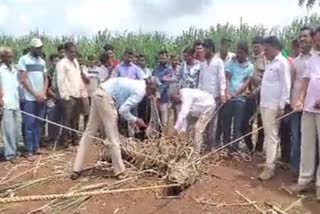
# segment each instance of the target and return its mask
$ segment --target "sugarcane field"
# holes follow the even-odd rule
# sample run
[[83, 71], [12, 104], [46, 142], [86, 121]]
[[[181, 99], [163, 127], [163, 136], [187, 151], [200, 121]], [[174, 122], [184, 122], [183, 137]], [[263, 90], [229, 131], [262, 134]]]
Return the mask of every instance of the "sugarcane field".
[[320, 0], [264, 0], [258, 1], [170, 0], [89, 0], [58, 0], [54, 1], [36, 0], [2, 0], [0, 7], [0, 214], [222, 214], [320, 214]]

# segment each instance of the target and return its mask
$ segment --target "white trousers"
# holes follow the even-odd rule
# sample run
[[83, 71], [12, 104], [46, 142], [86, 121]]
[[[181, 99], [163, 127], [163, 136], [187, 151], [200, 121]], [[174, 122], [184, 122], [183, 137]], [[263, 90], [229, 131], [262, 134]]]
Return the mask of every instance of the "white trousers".
[[169, 107], [169, 103], [160, 103], [159, 109], [160, 113], [161, 123], [162, 121], [162, 126], [165, 127], [168, 125], [168, 117]]
[[122, 159], [121, 155], [120, 142], [120, 137], [117, 123], [118, 121], [118, 114], [114, 102], [113, 98], [109, 95], [102, 89], [97, 89], [94, 93], [92, 97], [92, 103], [88, 123], [84, 134], [81, 139], [73, 167], [73, 171], [77, 172], [81, 171], [86, 154], [93, 139], [88, 136], [95, 136], [99, 129], [101, 122], [105, 130], [105, 133], [107, 138], [104, 142], [104, 144], [111, 153], [112, 164], [116, 175], [123, 172], [125, 169]]
[[[314, 173], [316, 172], [316, 186], [320, 188], [320, 162], [316, 160], [317, 150], [318, 148], [318, 154], [320, 154], [320, 149], [319, 144], [317, 148], [317, 139], [320, 139], [320, 114], [311, 113], [307, 112], [304, 112], [302, 117], [301, 126], [301, 156], [300, 169], [298, 183], [301, 184], [306, 184], [311, 183], [314, 177]], [[317, 161], [318, 165], [316, 166]]]
[[279, 145], [280, 141], [279, 135], [280, 121], [276, 121], [278, 113], [277, 111], [272, 109], [261, 107], [261, 113], [264, 130], [264, 144], [266, 148], [266, 154], [267, 154], [265, 166], [269, 168], [274, 169], [276, 165], [277, 155]]

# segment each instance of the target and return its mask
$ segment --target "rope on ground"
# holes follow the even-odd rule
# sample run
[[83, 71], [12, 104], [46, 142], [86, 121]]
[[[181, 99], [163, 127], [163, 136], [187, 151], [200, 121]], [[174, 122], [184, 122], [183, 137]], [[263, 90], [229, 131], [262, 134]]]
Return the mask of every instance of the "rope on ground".
[[126, 189], [118, 189], [114, 190], [96, 191], [85, 192], [75, 193], [57, 194], [41, 195], [21, 196], [5, 198], [0, 198], [0, 204], [13, 203], [21, 202], [36, 201], [48, 200], [59, 199], [64, 199], [80, 197], [85, 196], [91, 196], [107, 194], [119, 193], [128, 192], [144, 191], [148, 190], [161, 189], [180, 186], [177, 184], [172, 184], [168, 185], [162, 185], [158, 186], [142, 187]]
[[[85, 134], [85, 133], [75, 129], [70, 128], [54, 122], [37, 116], [33, 114], [31, 114], [22, 110], [18, 110], [22, 113], [31, 117], [33, 117], [41, 121], [46, 122], [59, 127], [62, 128], [66, 129], [70, 131], [75, 132], [79, 134], [93, 139], [99, 141], [103, 143], [105, 140], [102, 139], [91, 135]], [[125, 150], [129, 151], [138, 155], [149, 159], [152, 160], [165, 164], [170, 166], [171, 164], [147, 155], [137, 152], [133, 150], [131, 150], [120, 145], [121, 148]]]
[[[234, 140], [224, 145], [223, 145], [216, 149], [211, 152], [210, 152], [194, 161], [188, 164], [186, 167], [190, 166], [192, 164], [197, 163], [207, 158], [213, 154], [218, 152], [237, 142], [243, 139], [248, 136], [252, 135], [252, 134], [257, 132], [262, 129], [263, 129], [264, 126], [262, 126], [258, 128], [244, 135], [243, 135], [237, 139]], [[279, 117], [274, 121], [272, 122], [274, 123], [284, 118], [289, 116], [295, 112], [296, 111], [292, 111], [288, 113], [280, 117]]]

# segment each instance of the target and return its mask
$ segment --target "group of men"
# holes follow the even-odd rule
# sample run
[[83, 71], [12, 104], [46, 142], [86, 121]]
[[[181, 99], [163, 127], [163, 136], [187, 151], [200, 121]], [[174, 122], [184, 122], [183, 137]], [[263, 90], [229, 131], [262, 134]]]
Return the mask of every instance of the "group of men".
[[[252, 40], [252, 55], [247, 42], [238, 42], [235, 54], [229, 51], [231, 41], [224, 37], [220, 43], [220, 50], [216, 52], [216, 46], [212, 39], [194, 42], [193, 47], [187, 47], [182, 51], [183, 61], [179, 63], [179, 57], [174, 55], [169, 56], [166, 51], [159, 51], [156, 67], [152, 70], [147, 68], [144, 54], [137, 55], [129, 48], [124, 50], [121, 63], [115, 59], [112, 45], [106, 44], [98, 62], [94, 56], [88, 56], [87, 60], [82, 59], [75, 44], [68, 42], [58, 48], [58, 53], [50, 55], [48, 69], [42, 53], [43, 44], [38, 38], [32, 39], [29, 52], [20, 58], [18, 66], [13, 65], [13, 52], [9, 47], [1, 50], [0, 84], [1, 92], [1, 104], [3, 108], [2, 125], [2, 132], [5, 150], [4, 155], [6, 160], [13, 162], [17, 156], [16, 144], [18, 140], [20, 111], [23, 116], [22, 130], [28, 159], [33, 160], [34, 156], [40, 153], [40, 141], [43, 125], [41, 118], [45, 118], [54, 123], [62, 125], [62, 129], [54, 124], [48, 123], [49, 140], [65, 147], [78, 144], [78, 134], [70, 129], [79, 130], [79, 115], [84, 115], [86, 129], [81, 139], [73, 168], [72, 179], [77, 179], [81, 174], [84, 158], [91, 140], [99, 132], [106, 136], [104, 143], [110, 152], [115, 176], [121, 178], [127, 176], [121, 155], [118, 119], [126, 120], [127, 135], [133, 138], [136, 129], [144, 130], [148, 127], [150, 99], [156, 100], [156, 107], [160, 114], [161, 127], [167, 127], [170, 110], [174, 111], [175, 129], [178, 135], [189, 132], [190, 127], [195, 123], [195, 136], [194, 141], [195, 153], [208, 152], [227, 144], [225, 152], [232, 157], [235, 153], [251, 154], [258, 152], [267, 154], [264, 169], [258, 177], [261, 180], [269, 180], [274, 176], [277, 163], [279, 147], [281, 147], [281, 160], [289, 165], [298, 176], [298, 183], [290, 188], [296, 193], [310, 189], [316, 168], [316, 198], [320, 200], [320, 166], [316, 160], [319, 156], [320, 118], [320, 97], [316, 91], [320, 89], [320, 28], [303, 27], [300, 31], [299, 37], [294, 43], [294, 55], [288, 56], [278, 38], [273, 36], [265, 38], [257, 36]], [[253, 142], [252, 133], [255, 120], [259, 129], [257, 142]], [[245, 148], [240, 146], [240, 142], [244, 142]]]

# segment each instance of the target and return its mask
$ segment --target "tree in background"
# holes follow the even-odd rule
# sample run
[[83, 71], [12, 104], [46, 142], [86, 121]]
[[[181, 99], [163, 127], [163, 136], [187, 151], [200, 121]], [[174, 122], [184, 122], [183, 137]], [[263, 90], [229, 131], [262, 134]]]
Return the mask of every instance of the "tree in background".
[[300, 6], [304, 6], [304, 5], [308, 8], [312, 8], [315, 4], [316, 6], [317, 1], [319, 6], [320, 6], [320, 1], [318, 0], [299, 0], [299, 4]]

